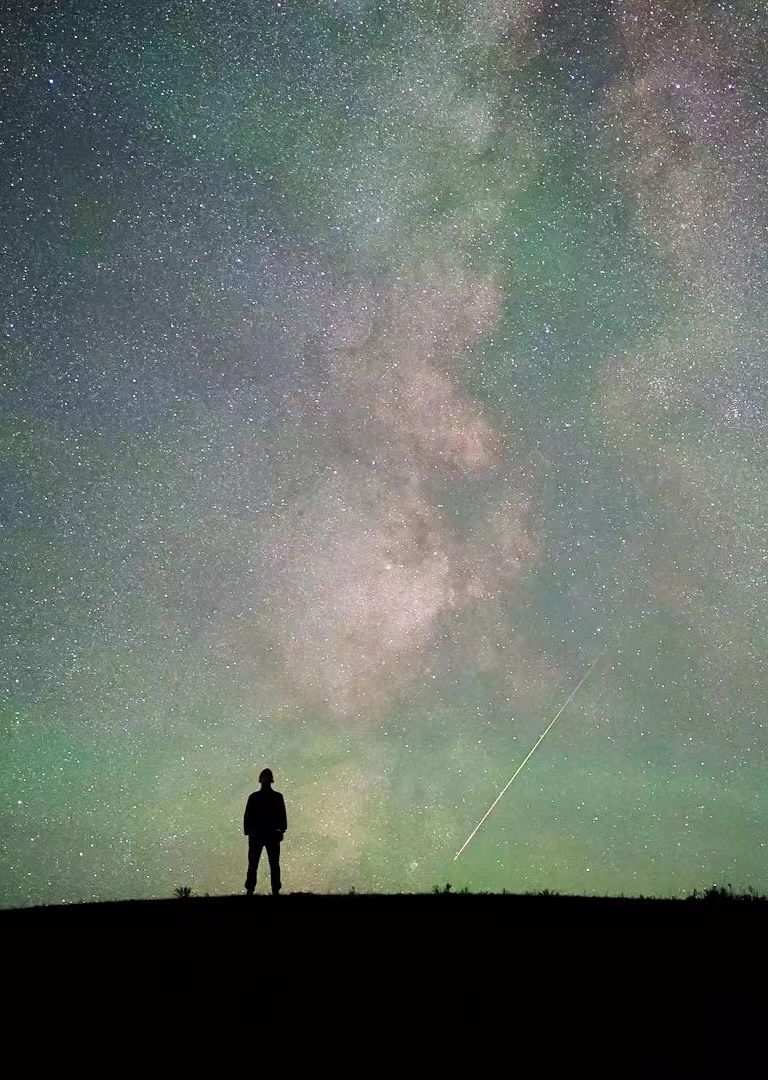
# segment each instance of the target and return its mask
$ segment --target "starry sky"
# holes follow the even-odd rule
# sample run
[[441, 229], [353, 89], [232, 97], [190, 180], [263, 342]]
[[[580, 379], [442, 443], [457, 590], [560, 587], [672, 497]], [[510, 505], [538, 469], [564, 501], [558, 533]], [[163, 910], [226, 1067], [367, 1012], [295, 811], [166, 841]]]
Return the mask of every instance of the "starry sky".
[[[767, 889], [768, 283], [768, 16], [762, 3], [653, 0], [38, 0], [4, 16], [0, 46], [0, 495], [2, 628], [0, 636], [0, 904], [37, 903], [241, 890], [246, 865], [241, 811], [263, 765], [271, 766], [289, 809], [282, 873], [287, 890], [423, 891], [449, 880], [456, 889], [681, 895], [716, 882]], [[598, 666], [459, 862], [452, 856], [595, 657]]]

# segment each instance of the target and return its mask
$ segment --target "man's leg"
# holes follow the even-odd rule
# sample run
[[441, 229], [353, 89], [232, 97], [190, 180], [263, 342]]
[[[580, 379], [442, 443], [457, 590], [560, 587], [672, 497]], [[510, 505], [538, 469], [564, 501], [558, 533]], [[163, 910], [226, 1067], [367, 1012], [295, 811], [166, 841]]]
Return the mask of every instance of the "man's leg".
[[245, 884], [246, 892], [250, 895], [253, 893], [257, 879], [257, 873], [258, 865], [263, 846], [263, 840], [253, 835], [249, 835], [248, 864], [247, 878]]
[[269, 840], [266, 845], [270, 868], [272, 892], [275, 895], [279, 894], [281, 887], [280, 862], [280, 840]]

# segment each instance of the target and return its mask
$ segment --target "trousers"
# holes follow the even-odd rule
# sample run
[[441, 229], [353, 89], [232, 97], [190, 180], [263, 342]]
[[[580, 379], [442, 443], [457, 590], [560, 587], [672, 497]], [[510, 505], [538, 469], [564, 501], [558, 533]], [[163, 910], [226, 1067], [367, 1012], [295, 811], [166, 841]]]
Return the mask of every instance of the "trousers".
[[245, 888], [247, 892], [252, 892], [256, 884], [258, 866], [262, 851], [266, 847], [270, 870], [272, 894], [279, 894], [281, 887], [280, 864], [280, 839], [261, 836], [257, 834], [249, 834], [248, 859], [248, 867]]

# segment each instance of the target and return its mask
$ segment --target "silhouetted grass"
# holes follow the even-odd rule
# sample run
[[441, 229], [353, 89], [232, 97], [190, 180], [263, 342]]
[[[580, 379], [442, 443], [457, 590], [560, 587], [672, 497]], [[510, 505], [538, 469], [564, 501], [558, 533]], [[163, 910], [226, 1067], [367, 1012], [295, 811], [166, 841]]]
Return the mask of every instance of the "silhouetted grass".
[[751, 886], [741, 892], [735, 891], [730, 883], [724, 886], [714, 885], [703, 891], [695, 890], [685, 899], [689, 901], [705, 902], [709, 904], [754, 903], [768, 903], [768, 897], [755, 891]]
[[[517, 908], [525, 908], [527, 912], [543, 911], [562, 913], [574, 912], [600, 914], [620, 912], [628, 914], [649, 910], [733, 909], [762, 908], [768, 903], [768, 897], [751, 887], [739, 892], [730, 884], [714, 885], [702, 890], [695, 889], [685, 898], [675, 898], [617, 895], [599, 896], [568, 895], [549, 889], [517, 893], [505, 889], [500, 892], [472, 891], [467, 887], [456, 889], [448, 882], [424, 893], [359, 893], [354, 887], [343, 893], [286, 892], [277, 899], [265, 894], [248, 898], [242, 895], [197, 896], [190, 885], [176, 887], [172, 896], [188, 901], [183, 907], [189, 912], [218, 912], [226, 906], [237, 912], [250, 910], [254, 906], [281, 909], [287, 907], [308, 911], [321, 908], [326, 911], [362, 906], [381, 909], [397, 916], [406, 908], [418, 911], [483, 907], [487, 911], [510, 912]], [[167, 900], [149, 899], [75, 903], [0, 910], [0, 919], [14, 916], [43, 918], [82, 914], [96, 919], [119, 917], [120, 913], [132, 917], [139, 912], [164, 912]]]
[[250, 972], [260, 980], [278, 971], [298, 980], [299, 991], [308, 972], [321, 972], [324, 986], [346, 993], [351, 985], [349, 973], [364, 963], [364, 979], [393, 980], [395, 1001], [405, 980], [429, 981], [431, 971], [441, 969], [447, 986], [458, 978], [474, 985], [482, 977], [491, 985], [512, 962], [538, 972], [561, 962], [561, 956], [576, 948], [593, 954], [603, 947], [613, 959], [634, 952], [638, 978], [650, 978], [649, 957], [679, 956], [686, 947], [695, 958], [746, 956], [766, 921], [767, 899], [752, 890], [738, 892], [727, 886], [714, 886], [682, 898], [561, 895], [547, 888], [536, 893], [473, 892], [446, 883], [429, 892], [388, 894], [351, 891], [328, 894], [305, 892], [210, 897], [194, 895], [191, 886], [181, 886], [167, 899], [54, 905], [0, 911], [0, 929], [21, 970], [45, 970], [52, 957], [67, 951], [66, 969], [91, 973], [99, 968], [104, 985], [117, 978], [144, 987], [147, 971], [184, 971], [188, 977], [213, 985], [223, 972]]

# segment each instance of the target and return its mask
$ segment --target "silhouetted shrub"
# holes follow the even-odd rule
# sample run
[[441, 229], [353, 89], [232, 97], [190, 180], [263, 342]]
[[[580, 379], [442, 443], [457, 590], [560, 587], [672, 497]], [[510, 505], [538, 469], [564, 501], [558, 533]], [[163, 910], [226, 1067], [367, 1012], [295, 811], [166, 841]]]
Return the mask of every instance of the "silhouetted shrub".
[[192, 888], [188, 886], [177, 887], [174, 891], [174, 896], [179, 899], [188, 898], [192, 895]]
[[738, 892], [734, 891], [733, 886], [729, 883], [724, 886], [714, 885], [707, 889], [700, 891], [696, 889], [685, 899], [690, 900], [705, 901], [709, 903], [755, 902], [768, 902], [768, 897], [756, 892], [751, 885], [746, 891]]

